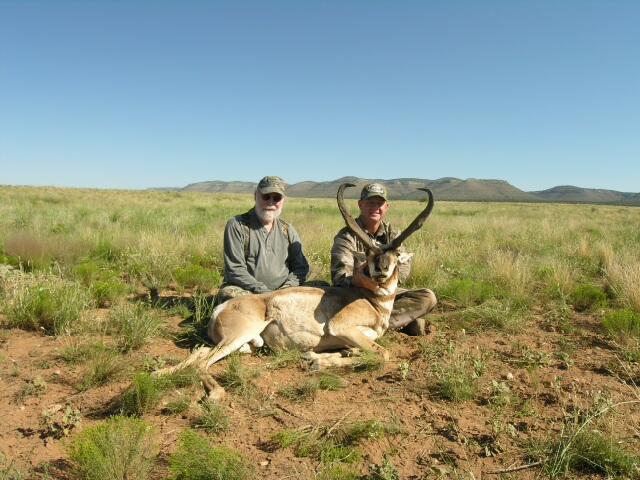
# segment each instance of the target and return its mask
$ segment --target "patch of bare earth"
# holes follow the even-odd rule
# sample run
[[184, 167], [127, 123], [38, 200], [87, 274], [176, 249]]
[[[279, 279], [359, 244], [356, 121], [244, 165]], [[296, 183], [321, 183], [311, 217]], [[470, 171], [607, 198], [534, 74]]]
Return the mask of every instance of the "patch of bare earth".
[[[610, 371], [617, 357], [600, 336], [595, 319], [585, 315], [578, 318], [579, 328], [571, 335], [547, 330], [534, 321], [517, 334], [489, 330], [469, 334], [446, 327], [446, 317], [441, 311], [438, 333], [426, 339], [436, 357], [423, 353], [425, 340], [393, 332], [387, 333], [392, 359], [380, 371], [368, 372], [337, 371], [347, 382], [346, 388], [336, 391], [318, 391], [313, 400], [295, 402], [277, 393], [286, 387], [301, 384], [312, 375], [302, 365], [273, 370], [265, 368], [270, 358], [244, 355], [242, 363], [261, 372], [253, 381], [257, 391], [246, 397], [230, 392], [223, 403], [228, 409], [232, 428], [211, 439], [245, 453], [264, 479], [311, 478], [323, 467], [317, 459], [296, 457], [292, 448], [274, 448], [271, 436], [284, 429], [344, 425], [355, 421], [376, 419], [399, 426], [401, 433], [363, 440], [359, 446], [363, 459], [354, 465], [363, 475], [370, 472], [371, 465], [381, 465], [385, 456], [392, 462], [402, 479], [443, 478], [501, 478], [490, 473], [529, 463], [527, 444], [532, 440], [552, 440], [558, 437], [566, 417], [579, 408], [586, 408], [599, 393], [608, 395], [614, 403], [634, 399], [634, 389]], [[1, 330], [0, 361], [0, 452], [23, 472], [47, 471], [56, 478], [66, 478], [70, 471], [66, 444], [78, 430], [105, 419], [104, 408], [127, 387], [131, 374], [120, 380], [79, 393], [74, 385], [84, 366], [67, 364], [58, 357], [70, 338], [45, 336], [41, 333], [9, 329]], [[438, 397], [434, 368], [452, 349], [476, 360], [478, 389], [473, 399], [456, 403]], [[175, 415], [164, 414], [161, 406], [143, 418], [154, 426], [160, 453], [155, 479], [167, 474], [168, 456], [175, 450], [179, 434], [193, 423], [194, 410]], [[81, 412], [81, 423], [69, 436], [58, 439], [43, 435], [42, 412], [57, 404], [70, 405]], [[637, 436], [640, 414], [636, 404], [618, 408], [607, 421], [629, 448], [638, 450]], [[157, 338], [134, 357], [184, 358], [188, 351], [176, 346], [170, 338]], [[501, 477], [535, 479], [540, 473], [538, 468], [529, 468]], [[223, 371], [228, 363], [224, 360], [210, 369], [214, 375]], [[499, 403], [496, 399], [496, 384], [505, 395]], [[178, 318], [171, 318], [171, 328], [177, 329]]]

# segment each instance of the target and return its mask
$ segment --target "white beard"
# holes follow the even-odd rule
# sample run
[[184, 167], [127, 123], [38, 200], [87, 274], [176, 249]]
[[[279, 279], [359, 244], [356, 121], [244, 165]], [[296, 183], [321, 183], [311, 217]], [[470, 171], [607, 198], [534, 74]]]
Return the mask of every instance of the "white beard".
[[271, 223], [275, 221], [280, 215], [282, 211], [282, 206], [278, 207], [279, 208], [268, 207], [269, 209], [265, 209], [256, 201], [255, 210], [256, 214], [263, 224]]

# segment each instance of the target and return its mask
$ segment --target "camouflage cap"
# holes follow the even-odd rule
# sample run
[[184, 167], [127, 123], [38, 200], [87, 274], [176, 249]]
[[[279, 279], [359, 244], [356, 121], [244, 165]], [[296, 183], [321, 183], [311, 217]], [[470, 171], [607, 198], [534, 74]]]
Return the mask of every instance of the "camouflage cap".
[[260, 180], [258, 184], [258, 191], [262, 194], [274, 193], [278, 193], [285, 196], [285, 192], [286, 184], [280, 177], [276, 176], [266, 176]]
[[383, 198], [386, 201], [388, 198], [388, 194], [385, 186], [379, 183], [372, 183], [364, 186], [361, 192], [360, 199], [363, 200], [376, 196]]

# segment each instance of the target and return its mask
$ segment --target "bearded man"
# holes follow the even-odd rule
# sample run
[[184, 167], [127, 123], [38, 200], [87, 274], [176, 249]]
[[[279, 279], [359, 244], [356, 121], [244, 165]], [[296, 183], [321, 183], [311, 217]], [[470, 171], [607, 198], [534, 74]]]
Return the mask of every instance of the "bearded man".
[[262, 293], [303, 284], [309, 272], [309, 264], [304, 255], [300, 238], [293, 226], [279, 218], [286, 200], [285, 191], [286, 185], [279, 176], [266, 176], [260, 180], [255, 191], [255, 206], [246, 213], [233, 217], [227, 222], [224, 233], [224, 280], [216, 298], [217, 305], [231, 298], [252, 293]]

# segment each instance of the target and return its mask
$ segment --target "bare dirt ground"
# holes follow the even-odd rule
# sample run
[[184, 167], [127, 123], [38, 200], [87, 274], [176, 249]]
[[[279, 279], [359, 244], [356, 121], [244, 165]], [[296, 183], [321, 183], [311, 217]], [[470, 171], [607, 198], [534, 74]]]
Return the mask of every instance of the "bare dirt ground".
[[[264, 368], [269, 359], [245, 354], [242, 364], [261, 370], [254, 380], [258, 393], [248, 398], [230, 392], [224, 401], [233, 428], [210, 438], [246, 454], [262, 479], [312, 478], [323, 468], [318, 460], [296, 457], [292, 448], [275, 448], [270, 443], [271, 436], [285, 428], [342, 424], [359, 420], [376, 419], [401, 426], [401, 433], [363, 441], [359, 447], [363, 458], [353, 466], [365, 476], [388, 457], [402, 479], [445, 478], [539, 478], [541, 469], [534, 467], [511, 473], [492, 473], [533, 462], [528, 446], [533, 440], [554, 441], [571, 414], [592, 404], [597, 395], [607, 395], [614, 403], [639, 400], [629, 378], [637, 374], [617, 369], [615, 352], [599, 333], [598, 320], [592, 316], [575, 316], [576, 330], [570, 334], [551, 331], [540, 316], [533, 318], [518, 334], [508, 334], [503, 331], [463, 331], [448, 320], [451, 313], [444, 307], [431, 315], [438, 331], [423, 340], [390, 331], [385, 337], [393, 358], [381, 370], [370, 372], [338, 371], [347, 381], [346, 387], [337, 391], [319, 391], [313, 400], [295, 402], [278, 393], [285, 387], [300, 384], [312, 375], [302, 365], [272, 370]], [[37, 332], [0, 330], [0, 452], [4, 453], [5, 463], [25, 473], [27, 478], [73, 478], [67, 447], [74, 433], [107, 417], [101, 410], [128, 387], [132, 375], [126, 375], [119, 381], [78, 393], [74, 385], [84, 366], [67, 364], [58, 357], [71, 340], [64, 337], [50, 337]], [[437, 364], [454, 351], [470, 355], [479, 374], [474, 399], [455, 403], [437, 396]], [[160, 455], [153, 479], [168, 476], [168, 456], [174, 451], [179, 434], [193, 423], [193, 411], [176, 415], [164, 414], [161, 406], [143, 418], [154, 426]], [[60, 439], [41, 436], [41, 413], [55, 404], [69, 404], [81, 411], [81, 424], [71, 435]], [[615, 408], [605, 424], [628, 449], [637, 452], [640, 414], [637, 404], [631, 403]], [[135, 354], [140, 358], [183, 359], [188, 352], [168, 337], [158, 338]], [[169, 317], [168, 322], [173, 332], [179, 330], [180, 317]], [[214, 375], [226, 369], [225, 360], [211, 368]], [[44, 381], [44, 387], [32, 387], [37, 376]], [[586, 472], [579, 478], [601, 478]], [[505, 393], [499, 403], [497, 391]]]

